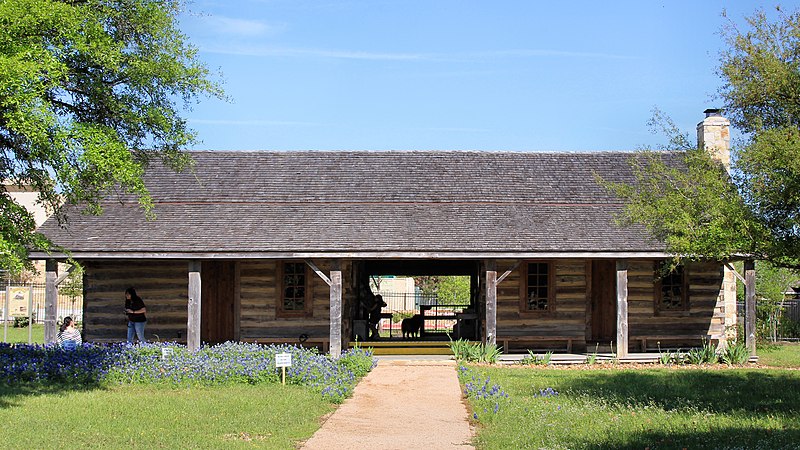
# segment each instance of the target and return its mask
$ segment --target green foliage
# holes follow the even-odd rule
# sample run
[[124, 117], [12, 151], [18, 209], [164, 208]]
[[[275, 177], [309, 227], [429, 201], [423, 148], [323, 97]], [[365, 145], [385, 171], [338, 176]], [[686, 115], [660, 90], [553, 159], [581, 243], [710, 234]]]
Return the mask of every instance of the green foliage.
[[[650, 150], [639, 151], [630, 161], [634, 172], [635, 182], [629, 184], [600, 181], [603, 185], [628, 204], [617, 220], [623, 226], [634, 224], [643, 224], [653, 237], [665, 243], [670, 251], [687, 259], [706, 257], [723, 260], [735, 254], [754, 250], [750, 238], [764, 233], [751, 219], [750, 214], [724, 169], [701, 149], [687, 147], [685, 141], [677, 151], [669, 153]], [[674, 143], [683, 141], [671, 125], [664, 129], [672, 129]], [[668, 161], [677, 159], [677, 163], [668, 164]], [[670, 120], [662, 117], [656, 120]]]
[[371, 349], [366, 350], [360, 349], [353, 349], [345, 353], [344, 352], [338, 360], [337, 360], [340, 365], [352, 372], [356, 379], [360, 379], [368, 374], [375, 366], [376, 362], [372, 357], [372, 353]]
[[[657, 111], [653, 120], [670, 138], [668, 149], [678, 152], [671, 154], [646, 152], [634, 159], [635, 182], [629, 185], [605, 183], [607, 187], [627, 202], [628, 206], [620, 218], [621, 222], [643, 224], [655, 238], [665, 241], [668, 251], [682, 258], [704, 257], [725, 260], [744, 254], [769, 261], [776, 266], [800, 269], [800, 105], [800, 69], [800, 9], [787, 14], [781, 10], [773, 21], [761, 10], [747, 18], [748, 27], [743, 30], [731, 23], [721, 31], [728, 47], [720, 55], [719, 74], [722, 78], [721, 98], [725, 101], [726, 113], [733, 125], [744, 133], [741, 142], [732, 149], [732, 177], [702, 150], [694, 148], [669, 120]], [[663, 159], [681, 157], [683, 168], [664, 164]]]
[[415, 312], [393, 312], [392, 315], [392, 319], [391, 319], [393, 323], [400, 323], [404, 319], [413, 317], [414, 313]]
[[549, 365], [551, 361], [553, 352], [549, 351], [543, 355], [538, 355], [534, 353], [530, 350], [528, 350], [528, 355], [525, 356], [520, 362], [521, 365]]
[[[63, 204], [81, 205], [82, 212], [101, 213], [101, 198], [112, 192], [136, 195], [147, 212], [153, 204], [140, 177], [150, 161], [157, 159], [176, 169], [186, 168], [190, 162], [182, 150], [195, 142], [195, 135], [180, 116], [180, 109], [207, 95], [222, 97], [222, 90], [208, 78], [208, 70], [197, 59], [197, 50], [187, 43], [177, 24], [177, 17], [183, 6], [182, 0], [93, 0], [77, 1], [35, 0], [2, 0], [0, 8], [0, 178], [18, 186], [27, 186], [40, 193], [37, 201], [63, 221], [67, 217]], [[46, 240], [36, 233], [31, 213], [13, 201], [5, 188], [0, 188], [0, 267], [16, 272], [24, 269], [28, 248], [52, 249]]]
[[735, 341], [728, 344], [728, 346], [723, 350], [719, 356], [719, 360], [724, 363], [730, 365], [743, 365], [749, 361], [750, 354], [744, 342], [740, 341]]
[[468, 305], [470, 302], [470, 292], [471, 286], [470, 277], [466, 276], [419, 276], [414, 277], [415, 285], [420, 288], [420, 291], [423, 295], [430, 296], [436, 295], [440, 303], [447, 304], [461, 304]]
[[454, 342], [451, 338], [449, 345], [451, 351], [457, 361], [487, 363], [495, 363], [502, 352], [497, 346], [477, 342], [473, 342], [463, 339], [459, 339]]
[[466, 276], [440, 276], [437, 291], [437, 296], [440, 303], [455, 304], [461, 304], [468, 305], [470, 302], [470, 290], [471, 286], [470, 277]]
[[691, 364], [715, 364], [718, 360], [717, 349], [715, 345], [709, 341], [705, 341], [702, 347], [690, 349], [686, 356], [686, 361]]

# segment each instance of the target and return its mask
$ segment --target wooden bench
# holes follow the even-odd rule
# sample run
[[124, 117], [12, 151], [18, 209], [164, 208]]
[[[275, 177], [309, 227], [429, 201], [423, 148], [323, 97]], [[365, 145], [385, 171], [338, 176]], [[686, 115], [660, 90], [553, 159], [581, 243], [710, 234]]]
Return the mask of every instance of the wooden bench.
[[577, 339], [573, 336], [499, 336], [496, 338], [497, 342], [502, 342], [503, 346], [503, 353], [508, 353], [509, 347], [509, 342], [539, 342], [562, 341], [566, 341], [566, 351], [571, 354], [573, 341], [573, 340]]
[[[664, 342], [676, 342], [707, 341], [719, 343], [721, 336], [717, 335], [707, 335], [696, 334], [692, 335], [638, 335], [628, 337], [632, 341], [640, 341], [640, 348], [642, 352], [647, 352], [648, 348], [648, 344]], [[667, 346], [662, 346], [662, 348], [667, 349], [673, 347]]]

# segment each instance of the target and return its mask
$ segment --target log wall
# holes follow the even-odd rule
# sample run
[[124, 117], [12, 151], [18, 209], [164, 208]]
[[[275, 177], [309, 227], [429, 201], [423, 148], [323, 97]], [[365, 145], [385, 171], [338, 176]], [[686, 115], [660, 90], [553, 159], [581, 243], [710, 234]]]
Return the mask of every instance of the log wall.
[[127, 317], [124, 313], [125, 298], [124, 291], [133, 286], [146, 305], [148, 321], [145, 330], [147, 340], [172, 340], [185, 341], [186, 335], [188, 292], [188, 262], [181, 261], [127, 260], [129, 261], [84, 261], [85, 270], [84, 291], [84, 316], [83, 331], [86, 340], [98, 342], [125, 341], [127, 336]]
[[[718, 337], [724, 335], [725, 310], [722, 266], [716, 263], [692, 263], [688, 266], [689, 276], [689, 309], [685, 311], [658, 311], [655, 301], [655, 266], [653, 260], [631, 260], [628, 266], [628, 309], [629, 351], [639, 351], [640, 341], [634, 338], [643, 336], [694, 337], [690, 339], [676, 339], [669, 342], [669, 346], [682, 345], [699, 345], [701, 335]], [[591, 335], [591, 301], [587, 285], [591, 278], [586, 273], [592, 269], [586, 260], [555, 260], [554, 264], [555, 270], [555, 302], [553, 311], [538, 313], [524, 313], [520, 311], [520, 287], [522, 266], [510, 274], [497, 288], [497, 337], [515, 337], [519, 343], [515, 348], [564, 349], [563, 340], [546, 341], [547, 336], [570, 337], [574, 350], [581, 351], [586, 349], [587, 335]], [[498, 261], [498, 271], [513, 265], [513, 261]], [[530, 337], [532, 342], [524, 342], [523, 337]], [[648, 346], [657, 344], [648, 340]]]
[[[542, 339], [550, 336], [569, 337], [573, 340], [573, 346], [577, 348], [585, 347], [587, 278], [586, 273], [586, 265], [584, 260], [559, 260], [554, 262], [555, 274], [555, 300], [552, 311], [531, 313], [520, 311], [520, 295], [521, 275], [524, 265], [516, 269], [497, 286], [497, 332], [498, 340], [504, 337], [530, 337], [539, 339], [534, 348], [554, 348], [564, 350], [563, 342], [548, 342]], [[504, 267], [512, 267], [515, 261], [498, 261], [498, 271], [502, 272]], [[512, 344], [511, 348], [518, 347]]]
[[[147, 308], [146, 336], [148, 340], [173, 340], [185, 342], [188, 316], [188, 261], [161, 260], [119, 261], [85, 261], [85, 315], [83, 329], [86, 340], [100, 342], [125, 341], [127, 334], [127, 318], [124, 314], [124, 290], [132, 286], [143, 299]], [[312, 316], [304, 318], [277, 318], [276, 313], [279, 296], [277, 278], [278, 261], [269, 260], [240, 261], [240, 314], [239, 319], [240, 339], [250, 341], [266, 341], [270, 339], [293, 340], [304, 334], [312, 338], [328, 338], [330, 333], [329, 324], [329, 286], [311, 270], [307, 271], [312, 299]], [[352, 287], [346, 283], [343, 287], [343, 304], [350, 305], [354, 294]], [[340, 266], [345, 280], [349, 280], [351, 264], [343, 261]], [[321, 261], [317, 264], [323, 272], [329, 273], [332, 265], [327, 261]], [[343, 319], [345, 329], [349, 329], [349, 317]]]
[[[683, 344], [697, 344], [701, 336], [720, 336], [725, 334], [725, 308], [723, 284], [723, 272], [721, 264], [701, 262], [691, 263], [687, 266], [689, 281], [689, 309], [684, 311], [659, 311], [655, 302], [656, 293], [655, 281], [656, 269], [652, 261], [633, 261], [629, 267], [629, 333], [631, 337], [644, 336], [698, 336], [696, 340], [672, 340], [667, 345], [671, 347]], [[637, 343], [631, 342], [632, 346]]]

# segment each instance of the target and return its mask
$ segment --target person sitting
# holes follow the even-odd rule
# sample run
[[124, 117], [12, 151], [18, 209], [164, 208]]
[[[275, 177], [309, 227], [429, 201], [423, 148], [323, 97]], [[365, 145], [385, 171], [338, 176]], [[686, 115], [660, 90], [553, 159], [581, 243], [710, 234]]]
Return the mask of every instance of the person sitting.
[[73, 349], [82, 343], [82, 338], [79, 330], [76, 330], [74, 321], [70, 316], [66, 316], [63, 320], [59, 333], [57, 337], [59, 344], [66, 349]]

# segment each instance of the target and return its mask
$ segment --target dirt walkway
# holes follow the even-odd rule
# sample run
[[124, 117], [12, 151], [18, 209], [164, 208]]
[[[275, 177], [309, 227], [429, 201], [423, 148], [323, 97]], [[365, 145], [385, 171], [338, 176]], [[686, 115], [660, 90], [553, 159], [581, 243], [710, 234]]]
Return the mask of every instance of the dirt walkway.
[[448, 448], [471, 449], [472, 432], [468, 420], [466, 407], [463, 403], [455, 369], [455, 363], [451, 361], [392, 361], [382, 360], [376, 368], [358, 384], [352, 397], [343, 403], [302, 448], [307, 450], [322, 449], [370, 450], [399, 449], [444, 449]]

